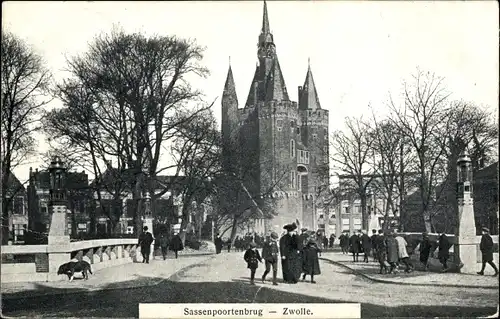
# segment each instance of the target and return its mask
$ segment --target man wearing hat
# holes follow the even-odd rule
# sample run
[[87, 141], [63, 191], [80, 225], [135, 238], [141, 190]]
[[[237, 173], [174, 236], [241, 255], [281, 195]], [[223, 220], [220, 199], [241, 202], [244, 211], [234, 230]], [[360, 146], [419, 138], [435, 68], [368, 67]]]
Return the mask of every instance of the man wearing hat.
[[267, 275], [270, 271], [272, 266], [273, 276], [273, 285], [277, 285], [277, 271], [279, 255], [278, 240], [279, 236], [276, 232], [272, 232], [268, 241], [264, 245], [262, 252], [262, 257], [265, 261], [265, 271], [262, 277], [263, 284]]
[[482, 253], [482, 267], [480, 272], [477, 273], [480, 275], [484, 275], [484, 271], [486, 266], [486, 263], [490, 264], [493, 269], [494, 269], [495, 273], [493, 276], [497, 276], [498, 274], [498, 269], [493, 260], [493, 246], [494, 248], [493, 240], [489, 233], [489, 229], [485, 227], [483, 228], [482, 229], [482, 236], [480, 244], [480, 249]]
[[294, 232], [297, 227], [295, 223], [291, 224], [288, 224], [283, 227], [287, 232], [280, 238], [279, 245], [280, 252], [282, 264], [282, 270], [283, 278], [284, 282], [288, 283], [292, 283], [294, 280], [294, 274], [292, 270], [293, 264], [294, 255], [293, 246], [296, 246], [296, 243], [294, 243]]

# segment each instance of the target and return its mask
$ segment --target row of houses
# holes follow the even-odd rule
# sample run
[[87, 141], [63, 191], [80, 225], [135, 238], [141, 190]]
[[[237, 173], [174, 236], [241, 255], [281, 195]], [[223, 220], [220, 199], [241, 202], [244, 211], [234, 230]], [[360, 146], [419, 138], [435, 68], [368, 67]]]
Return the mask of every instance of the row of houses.
[[[84, 171], [78, 172], [66, 172], [65, 177], [67, 196], [67, 205], [70, 212], [67, 217], [68, 229], [71, 235], [76, 236], [83, 234], [107, 235], [112, 234], [130, 234], [133, 230], [133, 218], [137, 203], [133, 199], [127, 174], [109, 165], [107, 169], [103, 174], [100, 181], [90, 181], [88, 176]], [[48, 170], [30, 169], [29, 180], [24, 184], [11, 172], [9, 181], [8, 206], [10, 240], [17, 244], [23, 242], [26, 229], [42, 234], [48, 233], [50, 222], [49, 198], [50, 182], [50, 175]], [[171, 224], [176, 224], [183, 208], [183, 188], [188, 180], [182, 176], [171, 176], [163, 175], [146, 181], [154, 192], [153, 198], [150, 202], [150, 206], [156, 220], [162, 223]], [[202, 219], [206, 221], [208, 212], [204, 210]], [[193, 197], [193, 201], [200, 201], [200, 198]], [[115, 221], [111, 220], [114, 216], [118, 216]], [[189, 222], [195, 217], [190, 215]], [[99, 187], [95, 184], [99, 182]]]

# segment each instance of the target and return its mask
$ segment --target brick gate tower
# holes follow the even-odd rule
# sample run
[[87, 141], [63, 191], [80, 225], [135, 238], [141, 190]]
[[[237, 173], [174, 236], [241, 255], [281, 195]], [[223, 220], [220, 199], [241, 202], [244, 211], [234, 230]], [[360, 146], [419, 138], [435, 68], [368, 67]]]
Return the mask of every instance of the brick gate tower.
[[[328, 189], [329, 177], [328, 142], [328, 110], [321, 108], [310, 65], [307, 70], [304, 85], [298, 87], [298, 102], [291, 101], [280, 66], [273, 36], [270, 30], [267, 5], [264, 0], [262, 28], [258, 40], [258, 62], [246, 102], [243, 108], [239, 108], [231, 66], [230, 64], [222, 98], [222, 125], [224, 169], [243, 182], [241, 186], [245, 191], [231, 190], [238, 194], [234, 195], [242, 208], [248, 207], [254, 211], [255, 221], [254, 230], [261, 234], [274, 230], [281, 234], [283, 225], [298, 220], [301, 225], [310, 229], [317, 228], [317, 220], [321, 218], [315, 213], [323, 209], [323, 192]], [[273, 218], [262, 219], [260, 212], [268, 210], [273, 212]]]

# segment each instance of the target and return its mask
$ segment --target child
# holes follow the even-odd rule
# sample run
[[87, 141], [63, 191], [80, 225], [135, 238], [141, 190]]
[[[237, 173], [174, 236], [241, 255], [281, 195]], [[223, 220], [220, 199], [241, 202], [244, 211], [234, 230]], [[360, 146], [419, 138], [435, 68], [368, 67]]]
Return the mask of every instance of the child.
[[319, 258], [318, 254], [322, 251], [318, 247], [314, 240], [310, 239], [307, 244], [308, 245], [304, 248], [303, 255], [303, 280], [305, 280], [306, 276], [309, 275], [311, 276], [311, 283], [316, 283], [314, 280], [314, 275], [318, 275], [321, 274], [319, 263]]
[[248, 245], [250, 246], [248, 250], [247, 249], [244, 255], [244, 259], [247, 263], [247, 268], [249, 268], [251, 272], [251, 280], [250, 284], [253, 285], [255, 284], [254, 281], [256, 270], [258, 267], [258, 262], [262, 262], [262, 259], [260, 255], [258, 250], [256, 249], [256, 245], [253, 241]]

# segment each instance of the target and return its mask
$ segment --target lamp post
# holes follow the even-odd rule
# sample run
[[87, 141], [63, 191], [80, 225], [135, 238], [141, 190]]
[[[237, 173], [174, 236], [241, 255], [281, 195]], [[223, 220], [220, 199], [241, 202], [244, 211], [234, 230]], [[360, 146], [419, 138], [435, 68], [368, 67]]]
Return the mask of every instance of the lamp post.
[[461, 272], [470, 273], [475, 273], [477, 266], [477, 247], [475, 242], [476, 234], [473, 203], [472, 174], [472, 165], [471, 160], [466, 149], [460, 155], [457, 161], [457, 188], [458, 210], [458, 226], [456, 233], [455, 257], [458, 257], [458, 263], [462, 264]]
[[66, 175], [66, 170], [63, 161], [57, 156], [55, 156], [52, 161], [49, 167], [50, 182], [49, 199], [49, 214], [50, 218], [49, 231], [49, 241], [57, 241], [59, 237], [65, 237], [69, 235], [66, 218], [67, 204]]

